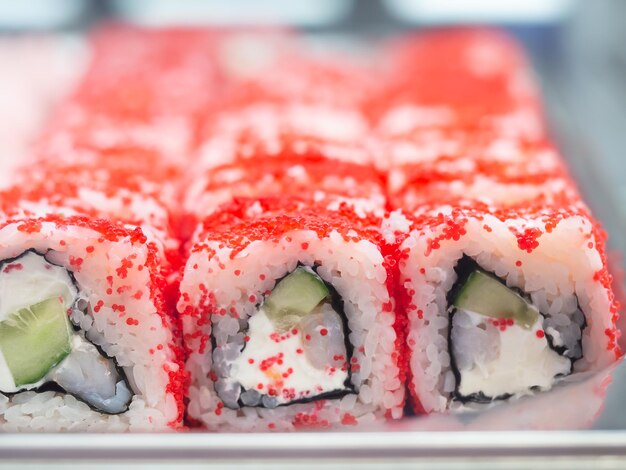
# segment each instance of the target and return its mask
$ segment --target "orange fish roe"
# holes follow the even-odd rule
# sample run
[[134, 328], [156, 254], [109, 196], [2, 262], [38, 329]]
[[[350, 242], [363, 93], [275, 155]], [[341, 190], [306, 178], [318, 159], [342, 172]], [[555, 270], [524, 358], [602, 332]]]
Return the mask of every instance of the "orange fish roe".
[[20, 271], [23, 269], [23, 265], [20, 263], [11, 263], [7, 265], [6, 265], [3, 270], [4, 273], [9, 273], [12, 271]]

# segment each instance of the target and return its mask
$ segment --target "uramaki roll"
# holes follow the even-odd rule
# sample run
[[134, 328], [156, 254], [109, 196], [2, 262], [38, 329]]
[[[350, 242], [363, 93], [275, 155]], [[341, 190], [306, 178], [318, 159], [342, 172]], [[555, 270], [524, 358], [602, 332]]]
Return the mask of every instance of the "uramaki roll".
[[27, 217], [3, 218], [0, 236], [0, 429], [18, 431], [89, 431], [160, 430], [182, 426], [184, 373], [176, 319], [169, 312], [164, 294], [166, 283], [161, 273], [162, 261], [156, 240], [149, 240], [143, 230], [84, 216], [62, 216], [52, 207], [49, 212]]
[[410, 297], [406, 306], [409, 322], [410, 378], [409, 387], [418, 411], [439, 411], [494, 402], [549, 389], [562, 378], [572, 373], [597, 370], [610, 364], [620, 355], [616, 325], [617, 311], [612, 294], [604, 249], [604, 234], [580, 205], [519, 209], [498, 209], [475, 203], [472, 207], [435, 207], [417, 214], [409, 235], [401, 244], [400, 281]]
[[[178, 168], [156, 138], [159, 119], [190, 117], [191, 110], [181, 105], [175, 109], [160, 106], [166, 99], [162, 89], [164, 77], [180, 77], [196, 71], [194, 64], [161, 62], [167, 45], [141, 35], [126, 45], [148, 61], [135, 63], [118, 60], [119, 50], [108, 47], [120, 37], [116, 35], [97, 38], [92, 65], [73, 95], [61, 107], [37, 145], [37, 155], [14, 174], [14, 186], [2, 194], [2, 244], [0, 283], [3, 287], [0, 305], [1, 399], [0, 422], [3, 429], [26, 430], [159, 430], [182, 427], [184, 373], [179, 325], [171, 306], [172, 272], [176, 266], [178, 242], [170, 226]], [[146, 99], [122, 99], [128, 90], [132, 96]], [[138, 77], [145, 79], [141, 84], [133, 82]]]
[[239, 200], [208, 218], [195, 236], [185, 268], [178, 309], [182, 317], [185, 345], [188, 351], [187, 368], [191, 374], [188, 415], [212, 430], [287, 430], [309, 425], [326, 427], [370, 423], [388, 416], [401, 417], [404, 399], [403, 317], [395, 313], [393, 261], [388, 257], [377, 229], [372, 228], [378, 219], [363, 219], [345, 204], [333, 211], [291, 199]]

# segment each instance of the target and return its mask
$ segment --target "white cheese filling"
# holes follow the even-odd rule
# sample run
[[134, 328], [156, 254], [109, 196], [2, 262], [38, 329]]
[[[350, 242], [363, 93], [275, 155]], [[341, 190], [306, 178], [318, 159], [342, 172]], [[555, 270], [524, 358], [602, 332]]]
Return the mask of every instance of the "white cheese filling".
[[460, 376], [458, 391], [463, 397], [478, 394], [493, 398], [505, 395], [521, 395], [531, 393], [531, 388], [536, 387], [545, 390], [550, 389], [558, 375], [568, 375], [571, 370], [571, 363], [569, 359], [560, 355], [549, 346], [548, 340], [542, 327], [543, 318], [540, 314], [536, 321], [530, 328], [526, 328], [509, 319], [498, 319], [463, 310], [457, 310], [452, 319], [451, 344], [452, 350]]
[[340, 316], [327, 304], [322, 304], [318, 309], [307, 316], [291, 329], [283, 333], [279, 332], [262, 307], [249, 320], [246, 346], [234, 363], [231, 370], [231, 378], [236, 381], [244, 388], [275, 398], [275, 404], [283, 404], [302, 399], [312, 398], [323, 393], [344, 390], [348, 374], [348, 364], [343, 327]]

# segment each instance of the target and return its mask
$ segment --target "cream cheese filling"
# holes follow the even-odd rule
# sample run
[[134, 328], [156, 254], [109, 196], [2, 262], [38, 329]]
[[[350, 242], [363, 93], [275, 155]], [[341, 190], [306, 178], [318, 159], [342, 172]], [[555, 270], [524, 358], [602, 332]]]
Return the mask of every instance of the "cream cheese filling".
[[[263, 395], [268, 395], [275, 398], [277, 404], [285, 404], [295, 400], [312, 398], [320, 394], [345, 389], [345, 383], [348, 378], [348, 367], [342, 327], [338, 313], [331, 310], [339, 323], [330, 324], [322, 322], [316, 325], [304, 327], [301, 322], [285, 333], [278, 333], [273, 323], [262, 307], [249, 320], [247, 341], [243, 350], [233, 364], [231, 377], [247, 390], [254, 390]], [[333, 345], [318, 354], [312, 350], [310, 343], [315, 344], [316, 339], [322, 339], [333, 335]]]
[[457, 392], [463, 396], [478, 394], [493, 398], [508, 395], [523, 395], [531, 392], [534, 387], [546, 390], [551, 388], [557, 376], [570, 374], [571, 368], [571, 361], [551, 348], [542, 326], [543, 318], [540, 314], [536, 320], [528, 329], [509, 319], [495, 319], [473, 312], [459, 310], [453, 315], [451, 332], [452, 350], [461, 379], [457, 385]]

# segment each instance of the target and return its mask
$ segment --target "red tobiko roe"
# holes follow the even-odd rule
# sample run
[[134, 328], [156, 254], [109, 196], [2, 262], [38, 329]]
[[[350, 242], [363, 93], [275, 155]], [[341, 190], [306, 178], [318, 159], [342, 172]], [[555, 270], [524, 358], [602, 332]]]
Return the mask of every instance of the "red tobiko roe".
[[[98, 207], [86, 203], [80, 192], [85, 189], [96, 191], [108, 198], [120, 198], [127, 206], [130, 202], [129, 193], [136, 197], [149, 198], [165, 206], [160, 188], [163, 182], [177, 180], [181, 174], [180, 169], [163, 163], [163, 156], [153, 151], [134, 146], [109, 148], [81, 149], [89, 152], [90, 158], [73, 157], [69, 159], [57, 155], [53, 152], [47, 153], [44, 142], [41, 146], [39, 160], [41, 164], [33, 165], [33, 171], [28, 174], [28, 184], [17, 184], [0, 192], [0, 209], [9, 216], [25, 201], [43, 201], [51, 206], [51, 211], [56, 207], [69, 207], [83, 216], [110, 218], [121, 220], [120, 214], [111, 214]], [[53, 168], [45, 162], [51, 158], [56, 162]], [[139, 225], [138, 221], [129, 219], [122, 221]], [[81, 154], [77, 148], [77, 155]]]
[[191, 252], [206, 251], [211, 255], [213, 250], [201, 240], [215, 241], [233, 249], [230, 256], [232, 258], [254, 240], [272, 241], [277, 242], [287, 233], [294, 230], [313, 230], [321, 239], [329, 236], [331, 232], [336, 231], [347, 241], [369, 240], [380, 246], [381, 238], [378, 228], [381, 219], [373, 215], [359, 216], [347, 203], [340, 203], [337, 210], [327, 210], [322, 203], [316, 203], [305, 198], [285, 197], [277, 196], [264, 198], [235, 198], [233, 202], [223, 205], [220, 210], [206, 218], [202, 223], [203, 230], [199, 237], [199, 241], [191, 248]]
[[[460, 116], [455, 120], [479, 126], [484, 115], [507, 113], [519, 106], [520, 102], [539, 111], [539, 102], [532, 92], [520, 93], [519, 87], [514, 88], [509, 85], [524, 75], [528, 67], [522, 50], [508, 36], [487, 29], [471, 28], [456, 28], [405, 37], [392, 43], [387, 52], [390, 64], [385, 93], [378, 97], [378, 106], [387, 109], [391, 106], [413, 102], [426, 106], [453, 106]], [[470, 59], [476, 55], [476, 49], [482, 50], [486, 43], [491, 57], [498, 57], [495, 61], [489, 60], [489, 73], [480, 73]]]
[[[489, 132], [484, 133], [489, 137], [484, 144], [468, 143], [466, 148], [454, 155], [443, 154], [434, 160], [406, 163], [394, 166], [394, 171], [401, 171], [404, 175], [404, 187], [411, 187], [426, 186], [433, 183], [446, 183], [457, 182], [472, 183], [478, 175], [490, 179], [496, 183], [507, 184], [521, 184], [538, 186], [543, 185], [550, 179], [562, 178], [569, 182], [569, 176], [563, 164], [555, 158], [553, 165], [547, 167], [538, 163], [534, 169], [530, 163], [534, 160], [541, 161], [546, 151], [552, 150], [552, 146], [547, 143], [534, 143], [526, 145], [519, 151], [522, 157], [519, 162], [505, 162], [492, 158], [481, 157], [496, 136]], [[459, 130], [461, 134], [475, 135], [475, 132]], [[477, 154], [470, 160], [471, 168], [468, 168], [468, 155]], [[462, 170], [458, 164], [458, 160], [463, 160]], [[411, 135], [407, 135], [406, 139], [411, 140]], [[457, 139], [459, 135], [452, 136]]]
[[[272, 185], [276, 185], [276, 189], [271, 192], [297, 195], [301, 191], [327, 190], [337, 195], [344, 195], [348, 197], [369, 197], [374, 191], [384, 194], [384, 177], [372, 165], [342, 161], [322, 154], [320, 149], [313, 147], [309, 146], [305, 153], [297, 153], [288, 148], [277, 154], [270, 156], [263, 152], [254, 153], [229, 164], [210, 169], [206, 172], [207, 182], [205, 189], [209, 191], [223, 188], [225, 184], [237, 188], [237, 184], [259, 186], [259, 183], [271, 176]], [[349, 178], [358, 181], [358, 185], [341, 186], [335, 185], [325, 187], [325, 181], [329, 175], [333, 176], [331, 184], [339, 179]], [[300, 166], [306, 174], [306, 185], [299, 184], [289, 171], [295, 166]], [[240, 170], [235, 172], [240, 177], [236, 181], [232, 180], [233, 170]], [[222, 176], [223, 172], [226, 176], [226, 181]], [[260, 187], [265, 192], [269, 189]], [[266, 195], [261, 192], [257, 196]]]

